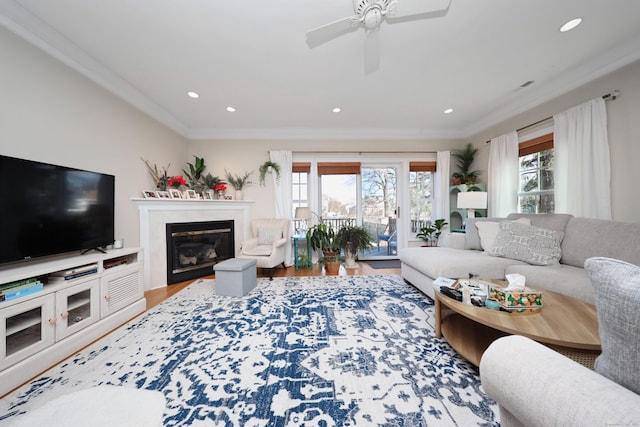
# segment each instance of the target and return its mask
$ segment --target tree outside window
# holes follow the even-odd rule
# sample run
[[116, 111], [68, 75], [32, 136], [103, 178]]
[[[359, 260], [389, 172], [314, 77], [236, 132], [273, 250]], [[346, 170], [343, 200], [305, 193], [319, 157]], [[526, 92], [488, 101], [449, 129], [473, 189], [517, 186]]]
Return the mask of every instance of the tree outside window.
[[554, 180], [553, 173], [554, 153], [553, 149], [546, 150], [525, 155], [519, 158], [520, 169], [519, 200], [519, 212], [524, 213], [553, 213], [555, 205], [554, 202]]

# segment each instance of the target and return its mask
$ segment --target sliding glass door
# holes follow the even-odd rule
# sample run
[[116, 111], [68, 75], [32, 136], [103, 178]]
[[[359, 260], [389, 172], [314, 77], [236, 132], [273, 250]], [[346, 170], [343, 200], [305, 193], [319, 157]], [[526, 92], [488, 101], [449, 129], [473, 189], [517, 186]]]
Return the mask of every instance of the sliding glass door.
[[382, 259], [397, 258], [398, 244], [398, 234], [401, 224], [398, 218], [399, 195], [398, 186], [399, 182], [398, 167], [394, 166], [369, 166], [363, 165], [361, 169], [361, 188], [359, 202], [361, 212], [362, 224], [369, 232], [372, 237], [373, 247], [359, 256], [364, 259]]

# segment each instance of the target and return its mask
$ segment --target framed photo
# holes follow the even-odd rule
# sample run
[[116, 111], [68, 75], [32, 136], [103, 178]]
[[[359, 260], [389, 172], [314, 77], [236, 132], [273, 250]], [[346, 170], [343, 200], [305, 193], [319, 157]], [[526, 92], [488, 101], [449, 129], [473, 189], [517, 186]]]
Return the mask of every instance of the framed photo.
[[169, 189], [170, 198], [173, 199], [182, 199], [182, 193], [177, 189]]
[[144, 198], [157, 198], [156, 192], [154, 191], [143, 191], [143, 194]]
[[225, 195], [224, 198], [224, 200], [233, 200], [233, 195]]
[[213, 200], [213, 190], [207, 190], [202, 193], [203, 195], [203, 199], [206, 200]]
[[156, 194], [157, 198], [164, 199], [170, 199], [171, 197], [168, 191], [156, 191]]
[[198, 199], [198, 195], [197, 195], [196, 191], [191, 189], [186, 191], [186, 198], [189, 199]]

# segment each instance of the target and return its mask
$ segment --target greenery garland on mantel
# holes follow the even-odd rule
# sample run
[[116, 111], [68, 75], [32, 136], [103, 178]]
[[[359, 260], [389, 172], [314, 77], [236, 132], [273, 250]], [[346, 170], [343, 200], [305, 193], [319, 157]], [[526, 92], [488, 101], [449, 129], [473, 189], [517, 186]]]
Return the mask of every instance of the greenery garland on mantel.
[[281, 169], [279, 164], [271, 161], [265, 161], [259, 168], [259, 175], [260, 185], [265, 186], [265, 177], [267, 172], [273, 171], [276, 175], [276, 181], [279, 182], [280, 178]]

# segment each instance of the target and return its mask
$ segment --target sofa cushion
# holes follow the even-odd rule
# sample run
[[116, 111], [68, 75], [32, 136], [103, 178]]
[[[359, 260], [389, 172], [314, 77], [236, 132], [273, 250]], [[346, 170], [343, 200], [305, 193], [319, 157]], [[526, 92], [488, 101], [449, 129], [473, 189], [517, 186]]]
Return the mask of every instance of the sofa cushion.
[[585, 263], [585, 269], [594, 286], [599, 324], [599, 331], [603, 353], [596, 359], [595, 371], [640, 395], [640, 330], [638, 326], [640, 322], [640, 267], [623, 261], [608, 258], [599, 257], [588, 259]]
[[567, 224], [574, 217], [569, 214], [534, 214], [516, 213], [512, 213], [507, 216], [507, 220], [515, 220], [521, 218], [529, 218], [531, 221], [531, 225], [538, 227], [559, 231], [565, 231]]
[[578, 267], [582, 267], [587, 259], [593, 257], [604, 257], [622, 260], [640, 266], [640, 252], [637, 248], [640, 241], [640, 222], [626, 222], [584, 218], [572, 218], [567, 225], [565, 236], [562, 245], [562, 263]]
[[506, 266], [525, 263], [504, 258], [491, 257], [480, 251], [458, 249], [438, 247], [425, 248], [419, 247], [410, 247], [399, 250], [399, 256], [403, 264], [407, 265], [433, 279], [440, 277], [456, 278], [467, 277], [469, 273], [478, 273], [482, 278], [493, 279], [504, 279]]
[[500, 230], [492, 248], [488, 252], [489, 255], [514, 259], [537, 265], [558, 265], [561, 255], [560, 246], [564, 233], [559, 231], [522, 224], [512, 221], [504, 221], [499, 224]]
[[465, 245], [464, 249], [471, 250], [482, 250], [482, 247], [480, 238], [476, 224], [480, 222], [493, 222], [498, 223], [505, 220], [505, 218], [494, 217], [490, 218], [467, 218], [466, 222], [465, 235]]
[[561, 264], [553, 267], [515, 264], [507, 267], [504, 274], [520, 274], [526, 277], [526, 285], [534, 289], [549, 290], [581, 300], [594, 305], [595, 300], [593, 288], [584, 268], [570, 266]]
[[[502, 222], [486, 221], [481, 221], [475, 223], [479, 235], [482, 248], [485, 252], [492, 248], [498, 234], [499, 230], [499, 224]], [[530, 218], [520, 218], [514, 221], [527, 225], [530, 225]]]

